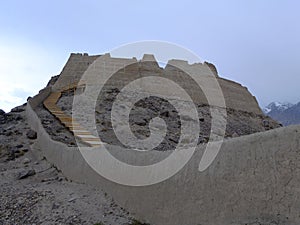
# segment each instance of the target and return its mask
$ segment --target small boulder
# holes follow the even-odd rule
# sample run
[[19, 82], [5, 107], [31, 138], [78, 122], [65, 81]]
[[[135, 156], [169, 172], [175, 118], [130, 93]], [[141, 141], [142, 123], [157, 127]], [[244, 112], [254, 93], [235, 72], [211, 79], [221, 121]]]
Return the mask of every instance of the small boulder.
[[28, 158], [24, 158], [23, 160], [23, 164], [27, 164], [31, 162], [32, 161]]
[[165, 111], [159, 114], [163, 117], [169, 117], [169, 112], [167, 111]]
[[5, 111], [1, 109], [0, 110], [0, 115], [4, 115], [5, 113]]
[[14, 134], [13, 133], [12, 131], [8, 131], [4, 133], [6, 134], [5, 135], [8, 137]]
[[60, 204], [58, 203], [53, 203], [52, 206], [52, 210], [58, 209], [60, 206]]
[[30, 169], [28, 170], [23, 170], [20, 172], [19, 173], [17, 177], [18, 180], [24, 179], [31, 176], [35, 175], [36, 173], [34, 169]]
[[77, 198], [78, 197], [73, 197], [69, 199], [68, 202], [74, 202]]
[[233, 138], [239, 137], [239, 136], [235, 131], [232, 135], [232, 139]]
[[29, 130], [26, 134], [27, 138], [32, 139], [36, 139], [37, 137], [37, 133], [35, 131], [31, 130]]
[[19, 144], [15, 146], [17, 147], [15, 148], [17, 148], [19, 149], [23, 147], [23, 144]]
[[270, 122], [267, 120], [263, 120], [262, 123], [263, 121], [263, 126], [266, 127], [270, 127]]

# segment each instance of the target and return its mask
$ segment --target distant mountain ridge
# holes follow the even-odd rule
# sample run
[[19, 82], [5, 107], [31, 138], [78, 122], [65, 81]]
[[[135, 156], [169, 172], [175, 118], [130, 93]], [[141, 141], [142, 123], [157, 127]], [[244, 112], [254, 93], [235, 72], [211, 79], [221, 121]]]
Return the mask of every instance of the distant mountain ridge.
[[279, 122], [283, 125], [286, 126], [296, 124], [300, 124], [300, 102], [296, 104], [294, 104], [287, 102], [282, 102], [284, 103], [278, 102], [272, 102], [263, 109], [263, 112], [267, 115], [271, 117]]

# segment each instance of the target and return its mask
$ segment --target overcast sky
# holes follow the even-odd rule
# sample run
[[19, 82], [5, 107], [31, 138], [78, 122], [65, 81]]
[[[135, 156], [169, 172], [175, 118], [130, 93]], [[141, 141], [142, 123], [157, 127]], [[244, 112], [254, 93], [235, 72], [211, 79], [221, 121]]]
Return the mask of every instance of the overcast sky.
[[243, 1], [239, 0], [171, 1], [122, 1], [56, 0], [48, 1], [34, 0], [21, 1], [12, 0], [1, 2], [0, 9], [0, 108], [7, 110], [24, 102], [29, 95], [33, 95], [46, 85], [51, 76], [59, 74], [71, 52], [86, 52], [90, 54], [99, 54], [107, 52], [116, 47], [131, 42], [146, 40], [159, 40], [171, 42], [185, 47], [193, 51], [204, 60], [214, 63], [217, 67], [220, 75], [238, 82], [246, 86], [257, 98], [262, 107], [272, 101], [288, 101], [294, 103], [300, 101], [299, 87], [300, 79], [300, 12], [300, 1], [294, 0], [255, 0]]

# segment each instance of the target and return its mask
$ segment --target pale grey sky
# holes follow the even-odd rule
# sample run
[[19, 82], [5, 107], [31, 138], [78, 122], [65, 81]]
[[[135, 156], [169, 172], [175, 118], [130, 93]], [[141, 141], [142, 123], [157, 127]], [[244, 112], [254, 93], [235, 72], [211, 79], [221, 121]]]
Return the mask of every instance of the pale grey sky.
[[255, 0], [249, 1], [231, 0], [193, 1], [189, 0], [181, 1], [135, 1], [61, 0], [46, 1], [34, 0], [23, 1], [11, 0], [1, 2], [0, 16], [0, 107], [7, 111], [11, 108], [24, 102], [28, 95], [34, 95], [45, 85], [52, 75], [58, 74], [61, 70], [71, 52], [87, 52], [91, 54], [99, 54], [107, 52], [116, 47], [131, 42], [146, 40], [160, 40], [174, 43], [185, 47], [193, 51], [204, 60], [214, 63], [217, 67], [221, 76], [234, 80], [248, 87], [251, 92], [255, 95], [262, 106], [272, 101], [289, 101], [293, 103], [300, 101], [299, 91], [300, 71], [299, 67], [300, 53], [300, 16], [299, 12], [300, 2], [296, 0], [281, 1], [277, 0]]

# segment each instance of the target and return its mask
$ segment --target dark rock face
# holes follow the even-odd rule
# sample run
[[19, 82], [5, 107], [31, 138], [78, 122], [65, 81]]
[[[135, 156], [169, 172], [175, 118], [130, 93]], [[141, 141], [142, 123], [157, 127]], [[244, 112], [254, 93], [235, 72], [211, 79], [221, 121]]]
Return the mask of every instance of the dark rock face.
[[17, 113], [15, 112], [19, 113], [17, 112], [21, 112], [25, 111], [25, 108], [21, 106], [19, 106], [14, 108], [10, 111], [13, 112]]
[[[180, 135], [181, 126], [177, 111], [167, 102], [159, 98], [149, 98], [138, 101], [131, 110], [129, 118], [130, 127], [134, 135], [139, 139], [144, 139], [150, 136], [149, 123], [151, 119], [158, 116], [166, 122], [168, 131], [164, 140], [155, 150], [172, 150], [177, 145]], [[281, 127], [278, 123], [268, 116], [227, 108], [227, 122], [225, 138], [232, 138]], [[95, 114], [97, 131], [102, 141], [114, 145], [118, 145], [124, 147], [117, 138], [114, 133], [111, 122], [111, 107], [114, 101], [114, 96], [118, 94], [119, 89], [108, 89], [102, 93], [100, 100], [98, 98]], [[68, 138], [68, 130], [55, 119], [50, 113], [41, 107], [36, 111], [42, 120], [42, 124], [54, 140], [58, 140], [70, 145], [73, 137]], [[211, 120], [210, 107], [206, 104], [199, 104], [197, 107], [199, 118], [200, 130], [198, 144], [209, 142], [211, 127]], [[71, 115], [73, 98], [73, 92], [63, 93], [57, 104], [66, 114]], [[188, 121], [192, 118], [184, 117], [181, 118]]]
[[[66, 129], [64, 125], [60, 123], [60, 121], [55, 117], [47, 110], [46, 111], [42, 104], [41, 104], [35, 109], [37, 114], [41, 119], [42, 124], [44, 128], [52, 138], [52, 139], [57, 141], [62, 142], [70, 146], [76, 146], [76, 141], [72, 133], [67, 129]], [[72, 100], [70, 103], [70, 108], [72, 105]]]
[[0, 161], [14, 160], [14, 159], [22, 156], [30, 150], [30, 145], [32, 144], [32, 140], [26, 137], [26, 133], [30, 130], [29, 126], [26, 121], [25, 110], [25, 104], [14, 108], [10, 113], [6, 113], [2, 110], [0, 113]]
[[[25, 105], [21, 105], [23, 106], [19, 106], [11, 110], [11, 112], [7, 113], [6, 113], [2, 110], [0, 110], [0, 124], [6, 124], [11, 123], [15, 124], [19, 122], [17, 121], [22, 121], [24, 120], [23, 115], [20, 114], [20, 113], [25, 111]], [[0, 128], [0, 133], [1, 131], [1, 126]]]
[[47, 87], [50, 86], [54, 85], [57, 80], [58, 80], [59, 76], [60, 75], [55, 75], [57, 76], [52, 76], [50, 80], [47, 85]]
[[19, 173], [17, 177], [18, 180], [24, 179], [30, 176], [32, 176], [36, 174], [35, 170], [31, 169], [27, 170], [24, 170]]
[[37, 133], [35, 131], [31, 130], [29, 130], [26, 134], [27, 138], [32, 139], [36, 139], [37, 137]]

